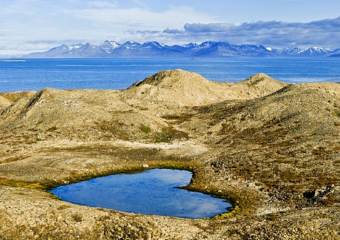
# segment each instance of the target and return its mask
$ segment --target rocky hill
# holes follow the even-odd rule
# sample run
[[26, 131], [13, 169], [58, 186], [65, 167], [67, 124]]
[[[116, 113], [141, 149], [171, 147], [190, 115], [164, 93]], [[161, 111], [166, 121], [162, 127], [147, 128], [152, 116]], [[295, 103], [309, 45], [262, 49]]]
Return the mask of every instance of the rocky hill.
[[[340, 190], [339, 163], [340, 109], [340, 85], [336, 83], [310, 83], [290, 85], [273, 79], [265, 74], [258, 74], [238, 83], [219, 83], [210, 81], [197, 74], [180, 70], [160, 72], [122, 91], [44, 89], [33, 93], [0, 93], [0, 239], [207, 239], [338, 239]], [[210, 219], [193, 220], [168, 217], [139, 215], [80, 206], [55, 199], [45, 190], [51, 187], [97, 176], [121, 172], [127, 172], [160, 167], [187, 169], [195, 172], [189, 189], [215, 194], [231, 200], [234, 205], [233, 211]]]

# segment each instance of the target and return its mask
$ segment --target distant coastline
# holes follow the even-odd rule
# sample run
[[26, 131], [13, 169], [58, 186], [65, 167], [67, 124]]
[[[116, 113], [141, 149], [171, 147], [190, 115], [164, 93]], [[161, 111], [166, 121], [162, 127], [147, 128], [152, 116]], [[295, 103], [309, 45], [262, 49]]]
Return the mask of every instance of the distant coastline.
[[277, 49], [261, 45], [243, 44], [241, 45], [231, 44], [227, 42], [209, 41], [201, 43], [191, 43], [180, 45], [167, 45], [155, 41], [142, 43], [132, 41], [128, 41], [124, 43], [119, 43], [115, 41], [107, 41], [97, 45], [89, 43], [82, 43], [70, 45], [61, 45], [44, 52], [37, 52], [24, 55], [20, 58], [139, 58], [162, 57], [166, 58], [191, 57], [213, 58], [236, 57], [340, 57], [340, 49], [330, 49], [318, 47], [300, 48], [291, 48]]

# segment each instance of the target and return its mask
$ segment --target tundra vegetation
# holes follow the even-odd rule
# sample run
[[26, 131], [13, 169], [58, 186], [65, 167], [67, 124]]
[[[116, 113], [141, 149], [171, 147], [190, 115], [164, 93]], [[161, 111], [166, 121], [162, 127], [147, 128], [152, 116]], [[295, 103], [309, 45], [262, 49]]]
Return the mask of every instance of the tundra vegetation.
[[[258, 74], [238, 83], [220, 83], [209, 81], [197, 74], [180, 70], [172, 70], [158, 73], [122, 91], [45, 89], [37, 92], [0, 93], [0, 239], [200, 239], [338, 239], [340, 226], [339, 202], [340, 198], [339, 171], [340, 85], [336, 83], [308, 83], [291, 85], [275, 80], [264, 74]], [[234, 204], [233, 211], [208, 219], [193, 220], [158, 216], [148, 216], [80, 206], [58, 200], [45, 190], [55, 186], [119, 172], [141, 171], [146, 168], [171, 168], [192, 170], [194, 174], [189, 189], [215, 194], [230, 199]]]

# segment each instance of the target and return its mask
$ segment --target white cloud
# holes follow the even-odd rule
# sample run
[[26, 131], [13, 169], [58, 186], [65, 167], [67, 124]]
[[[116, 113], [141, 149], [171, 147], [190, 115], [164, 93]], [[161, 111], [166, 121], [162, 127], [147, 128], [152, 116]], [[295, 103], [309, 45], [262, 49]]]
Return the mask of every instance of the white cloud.
[[[140, 41], [155, 40], [167, 43], [183, 43], [191, 41], [197, 42], [209, 40], [216, 40], [229, 41], [233, 43], [253, 43], [271, 46], [291, 45], [302, 46], [314, 45], [330, 47], [340, 47], [337, 43], [340, 35], [339, 28], [339, 20], [313, 23], [300, 23], [292, 24], [281, 22], [260, 22], [240, 25], [220, 24], [215, 22], [226, 22], [237, 15], [244, 15], [252, 19], [248, 12], [232, 11], [226, 16], [214, 14], [213, 8], [233, 9], [230, 1], [215, 0], [215, 5], [201, 2], [193, 5], [194, 0], [181, 1], [175, 0], [162, 2], [141, 0], [60, 0], [56, 1], [36, 0], [1, 0], [0, 21], [0, 54], [17, 54], [45, 50], [56, 45], [64, 43], [89, 42], [97, 43], [107, 39], [121, 41], [131, 40]], [[256, 7], [257, 5], [249, 1], [249, 6]], [[172, 6], [176, 2], [181, 6]], [[259, 13], [255, 13], [258, 19]], [[187, 23], [199, 23], [197, 24], [185, 24]], [[242, 5], [234, 4], [239, 7]]]
[[88, 8], [89, 9], [71, 10], [67, 12], [76, 17], [88, 20], [93, 21], [97, 24], [112, 24], [117, 27], [122, 28], [128, 27], [129, 30], [134, 29], [136, 30], [142, 27], [149, 29], [160, 29], [170, 27], [179, 27], [183, 26], [187, 22], [197, 21], [204, 22], [209, 22], [214, 21], [214, 18], [206, 14], [196, 12], [192, 9], [188, 8], [183, 8], [171, 9], [161, 12], [157, 12], [145, 9], [139, 8], [127, 8], [129, 9], [111, 7], [113, 8], [100, 9]]
[[87, 3], [87, 6], [90, 8], [99, 8], [97, 9], [106, 8], [110, 8], [117, 7], [117, 3], [114, 1], [108, 1], [98, 0], [94, 0]]
[[[300, 47], [305, 48], [315, 46], [330, 48], [338, 48], [340, 47], [338, 39], [340, 38], [340, 16], [339, 18], [303, 23], [289, 23], [276, 21], [247, 23], [237, 25], [233, 25], [222, 23], [203, 23], [185, 24], [183, 29], [167, 29], [157, 32], [152, 32], [146, 31], [144, 34], [150, 38], [162, 39], [166, 39], [179, 42], [198, 42], [210, 40], [221, 41], [225, 41], [236, 44], [261, 44], [270, 47], [280, 48], [293, 47]], [[144, 31], [139, 31], [138, 34], [142, 35]]]
[[162, 11], [146, 8], [141, 1], [134, 1], [134, 7], [126, 7], [120, 5], [114, 0], [98, 0], [90, 1], [86, 0], [82, 1], [76, 0], [62, 0], [57, 2], [37, 0], [3, 0], [2, 5], [4, 6], [0, 12], [0, 54], [17, 54], [45, 50], [53, 46], [52, 43], [34, 43], [34, 41], [48, 41], [53, 40], [60, 43], [65, 43], [66, 40], [97, 42], [111, 39], [120, 41], [131, 40], [144, 40], [144, 36], [134, 36], [133, 33], [141, 29], [157, 30], [160, 31], [164, 28], [172, 27], [180, 27], [187, 22], [197, 21], [204, 22], [209, 22], [214, 21], [214, 18], [204, 13], [195, 11], [191, 8], [184, 7], [178, 8], [168, 8]]

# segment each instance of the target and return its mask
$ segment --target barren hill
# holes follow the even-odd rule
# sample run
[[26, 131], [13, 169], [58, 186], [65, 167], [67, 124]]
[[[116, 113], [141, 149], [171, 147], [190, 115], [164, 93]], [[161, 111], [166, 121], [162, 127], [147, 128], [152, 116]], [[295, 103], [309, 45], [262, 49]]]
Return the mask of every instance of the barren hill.
[[[305, 204], [304, 194], [308, 191], [333, 186], [332, 191], [336, 191], [333, 201], [340, 201], [340, 189], [334, 187], [340, 184], [338, 172], [340, 128], [340, 85], [335, 83], [307, 83], [309, 84], [290, 85], [270, 95], [264, 97], [246, 101], [224, 102], [198, 108], [192, 115], [191, 119], [181, 123], [181, 127], [195, 133], [197, 137], [205, 141], [213, 142], [216, 147], [214, 155], [219, 155], [210, 160], [215, 172], [227, 175], [242, 175], [245, 180], [264, 183], [263, 187], [270, 190], [274, 197], [279, 199], [283, 197], [287, 201], [292, 201], [291, 197], [297, 199], [294, 204], [301, 205]], [[252, 149], [247, 151], [240, 150], [240, 146], [244, 149]], [[315, 197], [314, 201], [324, 201], [322, 200]]]
[[[69, 91], [54, 89], [44, 89], [31, 96], [24, 96], [16, 101], [5, 109], [0, 114], [0, 128], [4, 133], [21, 136], [27, 135], [26, 138], [36, 139], [38, 134], [40, 139], [44, 139], [49, 137], [58, 138], [60, 137], [68, 139], [101, 139], [105, 140], [112, 139], [139, 139], [144, 138], [145, 133], [142, 131], [151, 131], [158, 132], [165, 128], [169, 128], [168, 124], [161, 119], [153, 116], [145, 114], [121, 101], [116, 91], [76, 90]], [[143, 126], [148, 126], [147, 129], [143, 129]]]
[[285, 86], [286, 84], [273, 79], [264, 74], [258, 74], [242, 82], [233, 84], [209, 81], [197, 73], [188, 72], [183, 70], [172, 70], [161, 72], [149, 77], [142, 81], [135, 84], [122, 93], [123, 98], [132, 103], [138, 101], [143, 101], [143, 103], [159, 103], [170, 105], [168, 104], [183, 106], [195, 106], [209, 104], [223, 101], [224, 100], [249, 99], [267, 95], [276, 91]]
[[[258, 74], [238, 83], [220, 83], [209, 81], [197, 74], [178, 70], [160, 72], [125, 90], [119, 91], [46, 89], [33, 93], [0, 93], [0, 239], [28, 239], [31, 235], [38, 239], [233, 239], [338, 239], [340, 188], [339, 166], [340, 110], [340, 85], [335, 83], [310, 83], [289, 85], [273, 79], [265, 74]], [[160, 167], [188, 169], [194, 172], [191, 189], [215, 194], [232, 200], [235, 207], [232, 212], [210, 219], [195, 220], [166, 217], [138, 215], [81, 206], [57, 200], [45, 191], [49, 187], [116, 172], [133, 171]]]

